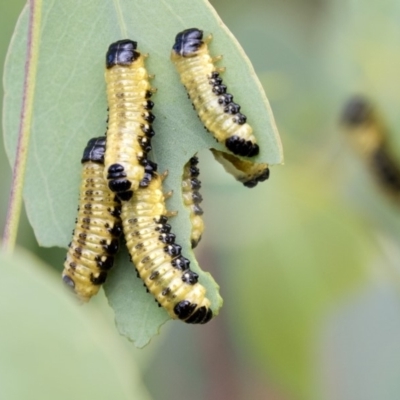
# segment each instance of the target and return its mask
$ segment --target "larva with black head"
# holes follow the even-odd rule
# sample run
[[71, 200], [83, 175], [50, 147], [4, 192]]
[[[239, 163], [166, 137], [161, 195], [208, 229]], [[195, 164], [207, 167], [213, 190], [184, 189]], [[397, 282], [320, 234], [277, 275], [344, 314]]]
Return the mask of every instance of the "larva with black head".
[[242, 183], [245, 187], [251, 188], [256, 187], [258, 183], [263, 182], [269, 178], [270, 172], [268, 164], [264, 163], [255, 163], [245, 160], [243, 160], [233, 155], [213, 149], [210, 149], [216, 160], [223, 166], [226, 171], [235, 177], [235, 179]]
[[104, 167], [105, 137], [90, 139], [85, 149], [81, 161], [83, 165], [78, 212], [73, 237], [66, 256], [62, 278], [65, 284], [72, 288], [80, 300], [85, 302], [98, 292], [101, 284], [105, 282], [108, 272], [113, 265], [115, 255], [119, 247], [119, 237], [122, 231], [120, 216], [121, 210], [120, 201], [108, 188], [104, 175]]
[[199, 168], [197, 167], [198, 161], [198, 156], [194, 156], [185, 164], [182, 179], [182, 193], [184, 204], [190, 209], [191, 233], [191, 242], [192, 248], [196, 247], [201, 239], [204, 230], [203, 211], [200, 205], [203, 199], [199, 191], [201, 187], [201, 183], [198, 178], [199, 174]]
[[144, 176], [147, 163], [147, 154], [151, 149], [151, 139], [154, 133], [151, 125], [155, 117], [150, 111], [154, 105], [150, 98], [156, 89], [152, 88], [149, 82], [150, 77], [145, 68], [145, 56], [137, 51], [137, 43], [128, 39], [124, 39], [111, 44], [106, 55], [106, 67], [105, 76], [109, 109], [109, 116], [107, 134], [107, 141], [105, 157], [105, 169], [104, 174], [110, 189], [117, 194], [121, 200], [126, 201], [132, 197], [133, 192], [137, 190]]
[[168, 223], [168, 216], [174, 215], [167, 211], [165, 204], [165, 196], [162, 190], [162, 181], [165, 175], [161, 176], [154, 171], [148, 185], [134, 192], [132, 199], [123, 203], [121, 215], [124, 233], [128, 250], [138, 273], [148, 290], [155, 298], [159, 305], [165, 308], [171, 318], [181, 320], [187, 323], [203, 324], [209, 321], [213, 315], [208, 298], [206, 298], [206, 289], [198, 281], [198, 275], [189, 268], [190, 264], [189, 260], [181, 255], [181, 246], [175, 243], [175, 236], [171, 231], [171, 227]]
[[390, 151], [386, 129], [373, 106], [367, 99], [361, 96], [354, 96], [345, 106], [341, 118], [341, 122], [354, 148], [364, 159], [379, 185], [383, 189], [390, 195], [398, 200], [400, 193], [400, 167], [399, 163]]
[[259, 152], [259, 148], [251, 126], [247, 123], [247, 117], [240, 112], [241, 107], [233, 101], [233, 96], [227, 92], [227, 88], [224, 84], [220, 75], [224, 68], [214, 66], [214, 62], [220, 60], [221, 56], [213, 58], [209, 55], [207, 43], [211, 40], [211, 36], [203, 40], [203, 31], [192, 27], [177, 34], [171, 53], [171, 59], [179, 72], [181, 80], [187, 91], [195, 109], [200, 119], [208, 131], [212, 133], [218, 142], [224, 143], [226, 147], [236, 155], [251, 157], [256, 156]]

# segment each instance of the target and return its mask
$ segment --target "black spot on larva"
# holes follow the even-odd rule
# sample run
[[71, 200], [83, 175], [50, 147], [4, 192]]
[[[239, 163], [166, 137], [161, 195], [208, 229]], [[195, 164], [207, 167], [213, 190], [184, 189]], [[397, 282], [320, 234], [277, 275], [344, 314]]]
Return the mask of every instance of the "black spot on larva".
[[171, 244], [164, 247], [164, 251], [172, 257], [175, 257], [181, 254], [181, 246], [177, 244]]
[[147, 92], [146, 90], [145, 97], [147, 99], [148, 99], [152, 97], [153, 93], [152, 91], [148, 90]]
[[148, 110], [152, 110], [154, 106], [154, 102], [153, 102], [149, 100], [147, 100], [144, 106], [145, 109]]
[[152, 138], [155, 134], [154, 130], [153, 129], [150, 125], [141, 125], [141, 129], [142, 131], [147, 137]]
[[171, 233], [163, 233], [159, 236], [159, 240], [164, 243], [167, 244], [173, 244], [175, 241], [175, 234]]
[[150, 112], [149, 112], [145, 114], [144, 113], [143, 117], [147, 122], [152, 123], [155, 119], [156, 117]]
[[197, 191], [193, 191], [192, 194], [192, 199], [194, 204], [198, 204], [202, 202], [203, 200], [203, 198], [201, 194]]
[[69, 267], [74, 270], [76, 269], [77, 265], [75, 262], [71, 262], [70, 264], [69, 262]]
[[233, 100], [233, 95], [227, 93], [221, 96], [220, 96], [218, 100], [219, 104], [223, 105], [227, 105], [231, 103]]
[[252, 179], [245, 182], [243, 182], [243, 185], [249, 188], [253, 188], [254, 187], [260, 182], [262, 182], [268, 179], [270, 175], [270, 171], [268, 167], [257, 176]]
[[84, 204], [84, 209], [86, 210], [90, 210], [92, 208], [92, 204], [91, 203], [88, 203]]
[[186, 271], [182, 274], [182, 281], [188, 284], [193, 285], [198, 282], [198, 274], [190, 270]]
[[156, 271], [152, 272], [152, 273], [149, 278], [151, 280], [155, 280], [159, 275], [160, 274], [159, 271]]
[[225, 94], [227, 89], [226, 85], [220, 84], [222, 85], [214, 85], [211, 91], [217, 95]]
[[108, 230], [112, 236], [117, 237], [119, 237], [121, 235], [122, 231], [122, 227], [121, 223], [117, 222], [119, 223], [115, 223], [113, 227], [109, 228]]
[[136, 51], [137, 47], [137, 42], [128, 39], [124, 39], [113, 43], [110, 45], [106, 54], [106, 67], [109, 69], [116, 65], [125, 66], [130, 66], [140, 55], [140, 53]]
[[202, 39], [203, 37], [203, 31], [196, 28], [190, 28], [192, 29], [187, 29], [177, 34], [175, 38], [175, 42], [172, 49], [176, 53], [183, 57], [190, 57], [196, 54], [196, 53], [203, 43]]
[[63, 275], [62, 278], [63, 281], [69, 288], [74, 289], [75, 287], [75, 283], [72, 278], [71, 278], [67, 275]]
[[120, 217], [121, 213], [121, 207], [115, 207], [111, 208], [108, 208], [108, 212], [109, 212], [111, 216], [118, 217], [116, 218]]
[[248, 118], [244, 115], [240, 113], [237, 113], [233, 119], [233, 121], [237, 123], [238, 125], [242, 125], [246, 123], [247, 119]]
[[[237, 104], [232, 102], [225, 106], [224, 111], [226, 113], [234, 115], [239, 113], [241, 107]], [[241, 113], [240, 115], [242, 115]]]
[[201, 181], [196, 178], [191, 178], [190, 181], [191, 186], [192, 190], [197, 190], [201, 188]]
[[96, 263], [100, 270], [107, 271], [112, 268], [114, 261], [114, 257], [112, 256], [96, 256], [95, 259]]
[[87, 236], [87, 233], [83, 232], [79, 233], [78, 237], [83, 240], [86, 240]]
[[165, 296], [166, 296], [170, 294], [171, 293], [171, 289], [168, 287], [164, 289], [163, 288], [162, 295]]
[[180, 256], [172, 260], [171, 264], [176, 268], [180, 270], [185, 271], [189, 269], [190, 265], [190, 261], [186, 258], [182, 256]]
[[200, 172], [198, 167], [194, 166], [190, 166], [190, 173], [191, 177], [195, 177], [199, 176]]
[[204, 214], [204, 212], [202, 208], [197, 204], [193, 204], [192, 208], [193, 212], [195, 215], [199, 215], [200, 216]]
[[158, 227], [157, 230], [159, 230], [160, 233], [169, 233], [171, 229], [171, 225], [167, 224], [162, 225], [159, 229]]
[[197, 305], [196, 304], [192, 304], [189, 300], [183, 300], [181, 301], [175, 305], [174, 310], [175, 314], [179, 317], [178, 318], [183, 320], [187, 318], [192, 314], [195, 309]]
[[113, 239], [109, 244], [105, 244], [103, 247], [104, 250], [110, 255], [114, 255], [118, 252], [119, 246], [119, 240], [117, 239]]
[[107, 276], [107, 273], [105, 272], [100, 272], [98, 276], [96, 278], [92, 273], [90, 276], [90, 281], [95, 285], [99, 285], [103, 284], [106, 280]]
[[154, 218], [154, 222], [162, 224], [166, 224], [168, 221], [168, 217], [167, 217], [163, 215], [162, 215], [158, 218]]

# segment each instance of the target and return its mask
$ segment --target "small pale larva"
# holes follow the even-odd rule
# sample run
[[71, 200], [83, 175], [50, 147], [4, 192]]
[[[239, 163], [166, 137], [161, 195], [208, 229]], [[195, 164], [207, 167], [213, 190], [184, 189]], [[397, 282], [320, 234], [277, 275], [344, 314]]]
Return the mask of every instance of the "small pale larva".
[[141, 183], [145, 185], [147, 181], [143, 179], [145, 173], [144, 169], [147, 164], [147, 154], [151, 149], [151, 139], [154, 134], [151, 125], [155, 117], [150, 111], [155, 104], [149, 99], [156, 90], [149, 83], [149, 76], [145, 68], [144, 63], [146, 56], [136, 51], [137, 43], [128, 39], [124, 39], [111, 44], [106, 55], [106, 69], [105, 76], [107, 87], [107, 94], [109, 109], [109, 114], [105, 160], [105, 169], [104, 174], [110, 189], [117, 194], [120, 199], [125, 201], [130, 199], [134, 191], [138, 189]]
[[192, 27], [177, 34], [172, 50], [171, 59], [178, 71], [182, 82], [186, 89], [196, 111], [200, 119], [208, 131], [212, 133], [218, 142], [224, 143], [226, 147], [236, 155], [251, 157], [256, 156], [259, 152], [259, 148], [251, 126], [246, 122], [248, 118], [240, 112], [240, 106], [233, 102], [233, 96], [227, 92], [227, 87], [223, 84], [220, 75], [224, 68], [214, 67], [214, 61], [218, 61], [222, 56], [212, 58], [209, 54], [207, 43], [211, 40], [211, 36], [203, 40], [203, 31]]
[[204, 200], [199, 192], [201, 185], [199, 178], [198, 180], [199, 170], [197, 166], [198, 162], [198, 157], [194, 156], [185, 164], [182, 179], [182, 192], [184, 203], [190, 210], [191, 232], [191, 240], [192, 248], [196, 247], [201, 239], [204, 230], [203, 211], [199, 204]]
[[375, 179], [382, 189], [390, 195], [398, 200], [400, 195], [400, 166], [395, 157], [391, 154], [386, 129], [384, 125], [372, 104], [368, 100], [362, 96], [354, 96], [345, 106], [341, 118], [341, 123], [346, 132], [348, 138], [357, 152], [363, 157]]
[[121, 215], [126, 242], [129, 253], [138, 273], [150, 293], [152, 293], [159, 305], [163, 307], [173, 319], [179, 319], [187, 323], [202, 324], [207, 322], [214, 316], [210, 306], [210, 302], [206, 297], [206, 289], [198, 281], [198, 275], [189, 269], [190, 261], [181, 255], [181, 247], [175, 243], [175, 235], [170, 232], [171, 228], [167, 217], [174, 214], [167, 211], [165, 204], [165, 196], [162, 190], [162, 180], [164, 176], [160, 176], [156, 171], [156, 165], [152, 163], [153, 173], [148, 168], [148, 173], [152, 176], [147, 186], [135, 191], [131, 200], [127, 202], [123, 202]]
[[235, 179], [242, 183], [245, 187], [251, 188], [255, 187], [257, 184], [266, 180], [269, 178], [270, 172], [268, 164], [264, 163], [254, 163], [246, 160], [242, 160], [230, 154], [219, 151], [215, 149], [210, 149], [216, 160], [223, 166], [226, 171], [235, 177]]
[[108, 272], [113, 265], [115, 255], [119, 246], [119, 237], [122, 231], [120, 216], [121, 209], [120, 202], [108, 188], [103, 175], [104, 165], [105, 137], [98, 137], [90, 140], [85, 148], [82, 159], [83, 168], [78, 211], [73, 237], [66, 256], [62, 278], [65, 284], [72, 288], [80, 300], [85, 302], [98, 292], [100, 285], [104, 283]]

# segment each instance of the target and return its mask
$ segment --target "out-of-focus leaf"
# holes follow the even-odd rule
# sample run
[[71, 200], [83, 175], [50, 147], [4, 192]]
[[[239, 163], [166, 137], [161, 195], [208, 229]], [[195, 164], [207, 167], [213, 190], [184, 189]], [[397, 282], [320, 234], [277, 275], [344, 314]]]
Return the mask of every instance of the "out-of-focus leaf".
[[[315, 360], [314, 356], [316, 336], [323, 318], [335, 304], [343, 300], [356, 288], [365, 284], [373, 275], [368, 261], [376, 250], [371, 239], [360, 226], [358, 219], [337, 203], [331, 185], [307, 169], [285, 167], [282, 172], [274, 170], [274, 179], [267, 185], [261, 185], [249, 192], [236, 193], [232, 202], [233, 185], [221, 187], [219, 193], [213, 196], [213, 205], [217, 210], [223, 207], [227, 215], [236, 215], [234, 219], [227, 221], [217, 232], [222, 243], [221, 259], [226, 259], [224, 277], [226, 312], [231, 314], [231, 320], [235, 327], [232, 331], [240, 344], [246, 338], [246, 347], [251, 349], [261, 365], [294, 392], [306, 399], [313, 398]], [[211, 215], [214, 221], [217, 215]], [[235, 228], [240, 222], [240, 229]]]
[[112, 398], [145, 400], [150, 398], [140, 379], [135, 365], [131, 357], [127, 357], [126, 348], [117, 335], [91, 305], [87, 307], [79, 307], [66, 291], [60, 290], [58, 276], [47, 266], [31, 255], [19, 253], [19, 249], [14, 257], [0, 255], [0, 262], [2, 269], [0, 284], [1, 297], [0, 306], [0, 319], [2, 323], [0, 345], [0, 397], [8, 400], [31, 399], [69, 399], [73, 398], [92, 399], [108, 399]]
[[[180, 189], [183, 164], [197, 151], [211, 146], [223, 149], [204, 130], [192, 108], [169, 57], [174, 38], [178, 31], [195, 26], [213, 34], [212, 54], [224, 54], [224, 64], [228, 67], [225, 76], [230, 89], [252, 123], [262, 151], [255, 161], [273, 164], [282, 162], [281, 147], [270, 108], [251, 65], [238, 44], [207, 1], [178, 0], [172, 3], [160, 0], [147, 4], [123, 0], [99, 3], [76, 0], [67, 2], [44, 0], [38, 70], [26, 181], [25, 196], [26, 209], [39, 243], [44, 246], [67, 246], [74, 223], [80, 171], [79, 162], [83, 148], [89, 138], [104, 134], [106, 127], [106, 101], [104, 77], [104, 58], [108, 45], [115, 40], [128, 37], [138, 41], [139, 51], [151, 54], [147, 64], [149, 72], [157, 74], [153, 84], [157, 87], [154, 128], [157, 134], [153, 142], [153, 159], [158, 163], [161, 171], [169, 169], [169, 176], [166, 182], [166, 190], [173, 189], [176, 195], [169, 201], [169, 207], [180, 214], [171, 222], [178, 241], [183, 247], [183, 253], [191, 260], [193, 269], [200, 274], [200, 281], [206, 288], [215, 314], [221, 304], [218, 287], [209, 274], [201, 272], [190, 248], [188, 211], [184, 209]], [[118, 312], [116, 316], [118, 325], [125, 327], [124, 332], [130, 339], [145, 342], [141, 325], [144, 317], [152, 326], [147, 332], [155, 332], [166, 319], [166, 314], [158, 311], [155, 304], [150, 307], [151, 296], [143, 296], [123, 282], [133, 282], [133, 268], [121, 264], [118, 271], [112, 274], [106, 287], [111, 304]], [[6, 147], [10, 162], [14, 161], [23, 89], [28, 17], [27, 8], [20, 18], [7, 59], [5, 74], [4, 126]], [[140, 321], [133, 317], [132, 309], [140, 310]], [[133, 296], [131, 301], [126, 301], [129, 295]]]

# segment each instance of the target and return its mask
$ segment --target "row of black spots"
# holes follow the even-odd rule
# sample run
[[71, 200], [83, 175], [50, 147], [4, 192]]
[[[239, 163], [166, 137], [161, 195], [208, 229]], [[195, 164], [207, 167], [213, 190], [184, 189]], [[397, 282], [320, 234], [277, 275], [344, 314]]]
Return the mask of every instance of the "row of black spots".
[[194, 156], [185, 164], [182, 179], [182, 192], [184, 205], [189, 208], [190, 215], [191, 229], [190, 241], [193, 249], [196, 247], [200, 241], [204, 231], [203, 210], [200, 205], [203, 200], [202, 196], [199, 191], [201, 187], [201, 182], [198, 177], [200, 173], [198, 166], [197, 167], [199, 161], [197, 156]]
[[[208, 310], [203, 314], [212, 316], [212, 311], [208, 311], [209, 307], [209, 300], [205, 298], [205, 288], [198, 282], [199, 276], [190, 269], [190, 261], [182, 255], [182, 247], [175, 242], [175, 236], [171, 231], [171, 227], [168, 221], [168, 217], [173, 214], [167, 211], [165, 204], [165, 196], [162, 191], [162, 180], [165, 176], [155, 174], [148, 187], [138, 190], [131, 201], [123, 204], [123, 226], [129, 252], [136, 267], [147, 288], [161, 306], [165, 308], [171, 317], [180, 319], [185, 322], [195, 314], [191, 320], [201, 323], [206, 323], [206, 317], [200, 318], [203, 313], [197, 310], [204, 306]], [[189, 302], [193, 307], [192, 313], [187, 316], [180, 313], [180, 308], [176, 306], [182, 302]], [[160, 215], [157, 210], [165, 210]]]
[[[152, 77], [145, 70], [144, 61], [147, 56], [137, 51], [137, 43], [129, 39], [124, 39], [111, 44], [106, 55], [106, 70], [107, 94], [111, 116], [113, 120], [112, 128], [107, 131], [108, 140], [106, 158], [107, 179], [111, 190], [117, 194], [122, 201], [128, 201], [140, 185], [145, 185], [150, 175], [145, 170], [148, 163], [148, 154], [151, 150], [151, 139], [154, 135], [152, 124], [155, 118], [151, 111], [155, 103], [149, 99], [156, 90], [150, 86], [149, 81]], [[131, 145], [132, 137], [136, 140], [138, 145]], [[147, 179], [143, 180], [145, 174]]]
[[105, 282], [108, 272], [112, 268], [115, 255], [119, 248], [119, 238], [122, 232], [122, 223], [120, 218], [121, 204], [114, 194], [109, 191], [103, 176], [104, 165], [105, 137], [90, 139], [85, 149], [81, 161], [83, 165], [82, 178], [80, 189], [78, 212], [72, 239], [68, 247], [62, 278], [65, 284], [73, 290], [81, 301], [87, 301], [98, 292], [100, 286]]
[[212, 87], [212, 91], [218, 98], [218, 102], [223, 108], [224, 113], [234, 116], [233, 120], [236, 124], [241, 125], [247, 122], [247, 118], [244, 114], [240, 113], [241, 106], [233, 102], [233, 95], [227, 92], [227, 86], [223, 84], [223, 80], [220, 76], [219, 71], [213, 71], [209, 79], [209, 82]]
[[[219, 73], [226, 69], [214, 66], [214, 62], [220, 60], [221, 56], [210, 58], [207, 43], [211, 40], [211, 36], [203, 40], [203, 31], [196, 28], [191, 28], [178, 33], [175, 38], [175, 42], [172, 49], [171, 59], [180, 74], [181, 80], [188, 92], [195, 108], [199, 116], [206, 128], [219, 142], [224, 143], [227, 148], [235, 154], [248, 157], [253, 157], [259, 154], [259, 147], [253, 134], [251, 126], [247, 122], [246, 116], [240, 112], [240, 106], [233, 102], [233, 96], [227, 92], [227, 87], [223, 83]], [[201, 76], [207, 77], [211, 88], [207, 89], [203, 83]], [[212, 105], [212, 99], [216, 95], [220, 107]], [[227, 118], [220, 118], [225, 114]], [[231, 114], [232, 118], [228, 119]]]

